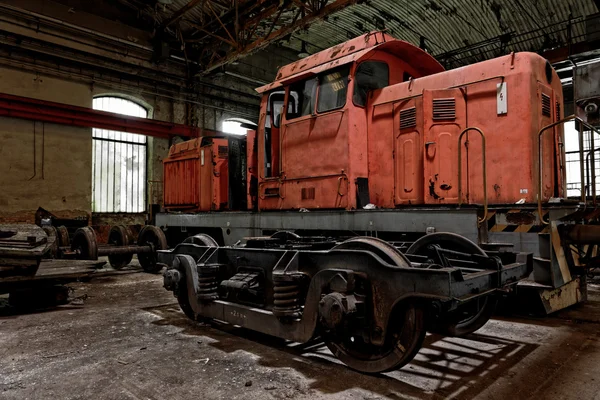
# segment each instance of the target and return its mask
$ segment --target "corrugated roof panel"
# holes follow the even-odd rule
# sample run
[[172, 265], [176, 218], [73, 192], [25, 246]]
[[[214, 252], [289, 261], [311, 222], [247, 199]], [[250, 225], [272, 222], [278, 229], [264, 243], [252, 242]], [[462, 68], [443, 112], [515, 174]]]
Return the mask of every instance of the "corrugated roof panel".
[[[295, 35], [320, 49], [326, 48], [347, 40], [349, 36], [383, 28], [395, 37], [418, 45], [422, 36], [429, 51], [437, 56], [478, 44], [477, 48], [465, 49], [449, 60], [453, 67], [516, 51], [540, 51], [547, 40], [559, 47], [566, 44], [566, 27], [570, 12], [573, 18], [572, 36], [581, 41], [585, 34], [584, 17], [598, 12], [593, 0], [566, 1], [562, 0], [407, 0], [371, 0], [370, 2], [348, 7], [328, 17], [327, 21], [313, 24], [306, 33]], [[498, 38], [508, 33], [512, 39], [503, 46]]]
[[[302, 49], [300, 40], [305, 40], [310, 54], [333, 46], [370, 31], [384, 29], [394, 37], [419, 45], [423, 37], [428, 51], [452, 68], [515, 51], [537, 51], [566, 45], [567, 38], [566, 29], [568, 19], [572, 17], [572, 36], [574, 41], [583, 41], [585, 37], [585, 17], [598, 12], [595, 0], [372, 0], [349, 6], [327, 17], [325, 21], [315, 22], [307, 28], [296, 32], [291, 40], [283, 44], [298, 50]], [[190, 11], [179, 21], [179, 25], [188, 35], [195, 30], [191, 22], [202, 24], [202, 19], [215, 19], [210, 13], [203, 16], [202, 5], [208, 13], [208, 5], [201, 3]], [[156, 20], [163, 21], [187, 4], [191, 0], [173, 0], [172, 4], [162, 7], [156, 5]], [[279, 16], [273, 31], [291, 23], [298, 10], [291, 7]], [[274, 15], [262, 22], [256, 32], [264, 36], [270, 30]], [[211, 2], [216, 13], [221, 16], [226, 10], [226, 3], [221, 6]]]

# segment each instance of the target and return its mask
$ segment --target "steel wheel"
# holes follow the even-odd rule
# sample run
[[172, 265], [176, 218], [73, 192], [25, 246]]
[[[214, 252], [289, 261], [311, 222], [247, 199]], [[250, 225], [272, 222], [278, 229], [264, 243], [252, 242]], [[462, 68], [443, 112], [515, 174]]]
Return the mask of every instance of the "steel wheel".
[[270, 237], [272, 238], [279, 239], [284, 243], [285, 243], [289, 241], [299, 241], [301, 240], [301, 236], [293, 232], [284, 230], [283, 230], [273, 233]]
[[[128, 246], [133, 244], [133, 236], [129, 229], [122, 225], [118, 225], [112, 227], [109, 233], [108, 239], [108, 243], [115, 246]], [[128, 265], [131, 261], [133, 257], [133, 254], [124, 254], [120, 255], [108, 255], [109, 262], [114, 269], [120, 269]]]
[[[473, 300], [454, 311], [446, 315], [432, 326], [432, 331], [448, 336], [463, 336], [474, 332], [482, 327], [491, 317], [496, 309], [497, 299], [495, 296], [487, 296]], [[429, 245], [438, 245], [443, 248], [466, 253], [482, 255], [487, 255], [481, 248], [471, 241], [464, 237], [453, 233], [440, 232], [426, 235], [412, 244], [406, 254], [429, 255], [430, 250]]]
[[410, 261], [397, 249], [394, 246], [387, 242], [378, 238], [370, 237], [364, 237], [361, 236], [348, 239], [332, 248], [332, 251], [341, 249], [352, 250], [367, 250], [373, 252], [384, 261], [393, 265], [402, 266], [410, 266]]
[[325, 338], [325, 344], [338, 359], [351, 368], [364, 373], [379, 373], [398, 369], [410, 362], [421, 348], [426, 332], [424, 321], [423, 310], [412, 301], [408, 300], [397, 306], [390, 318], [385, 342], [383, 346], [375, 346], [369, 343], [365, 343], [363, 338], [358, 336], [347, 336], [340, 338]]
[[142, 253], [138, 254], [138, 259], [145, 272], [156, 273], [161, 271], [163, 267], [163, 264], [158, 264], [156, 250], [166, 250], [168, 247], [166, 237], [161, 229], [152, 225], [148, 225], [143, 227], [138, 236], [138, 245], [143, 246], [149, 245], [153, 246], [154, 252], [148, 253]]
[[202, 246], [211, 247], [218, 247], [218, 244], [214, 238], [207, 234], [197, 234], [193, 236], [188, 237], [182, 242], [185, 243], [190, 243]]
[[[88, 226], [77, 229], [74, 235], [71, 244], [71, 250], [79, 252], [78, 259], [87, 260], [98, 260], [98, 252], [96, 235], [94, 231], [91, 227]], [[60, 229], [59, 232], [60, 235]]]
[[[335, 356], [351, 368], [366, 373], [378, 373], [398, 369], [412, 360], [421, 347], [426, 331], [425, 327], [423, 310], [417, 303], [411, 300], [404, 300], [395, 307], [388, 320], [387, 338], [382, 346], [377, 346], [366, 342], [362, 336], [353, 336], [344, 331], [325, 336], [325, 343]], [[384, 262], [401, 267], [410, 267], [410, 261], [399, 251], [389, 243], [380, 239], [371, 237], [354, 237], [335, 246], [332, 250], [367, 250], [379, 256]]]

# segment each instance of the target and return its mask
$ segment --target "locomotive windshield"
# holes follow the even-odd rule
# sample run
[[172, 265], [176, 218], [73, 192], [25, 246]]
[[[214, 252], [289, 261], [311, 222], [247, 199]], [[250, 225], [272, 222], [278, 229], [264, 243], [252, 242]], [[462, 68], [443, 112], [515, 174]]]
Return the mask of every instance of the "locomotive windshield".
[[[303, 116], [312, 114], [314, 112], [317, 87], [317, 77], [302, 81], [292, 85], [290, 89], [290, 94], [288, 104], [288, 112], [286, 117], [289, 120]], [[295, 108], [292, 103], [294, 103], [298, 100], [298, 104]]]
[[369, 91], [382, 88], [389, 85], [389, 68], [386, 62], [372, 61], [368, 61], [360, 64], [357, 69], [355, 76], [355, 87], [353, 95], [353, 103], [358, 106], [362, 106], [366, 105], [367, 95]]
[[319, 82], [320, 88], [318, 98], [317, 111], [320, 113], [340, 108], [344, 106], [346, 102], [346, 98], [348, 82], [349, 67], [346, 66], [320, 76]]

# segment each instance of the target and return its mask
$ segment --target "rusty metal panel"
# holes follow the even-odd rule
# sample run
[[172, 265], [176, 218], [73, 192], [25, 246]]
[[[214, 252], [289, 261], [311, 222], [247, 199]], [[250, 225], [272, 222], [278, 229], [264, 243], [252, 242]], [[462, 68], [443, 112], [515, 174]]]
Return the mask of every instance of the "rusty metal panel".
[[168, 157], [164, 161], [164, 207], [168, 210], [204, 211], [227, 209], [228, 187], [227, 139], [218, 139], [198, 138], [171, 146]]

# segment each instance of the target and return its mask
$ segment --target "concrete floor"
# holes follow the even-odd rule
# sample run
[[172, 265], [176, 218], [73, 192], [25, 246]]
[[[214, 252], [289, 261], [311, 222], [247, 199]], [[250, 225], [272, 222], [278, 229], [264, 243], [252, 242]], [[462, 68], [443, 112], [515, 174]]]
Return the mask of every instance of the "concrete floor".
[[180, 311], [172, 295], [163, 289], [161, 276], [137, 273], [100, 279], [74, 285], [76, 295], [89, 295], [83, 306], [68, 305], [51, 311], [0, 317], [0, 399], [339, 399], [523, 399], [527, 398], [600, 399], [600, 332], [600, 293], [592, 288], [592, 301], [550, 318], [539, 319], [511, 318], [494, 319], [478, 332], [464, 339], [427, 336], [424, 347], [413, 362], [401, 370], [383, 375], [369, 376], [357, 373], [341, 365], [321, 345], [309, 346], [290, 345], [270, 337], [227, 326], [202, 326], [188, 320]]

